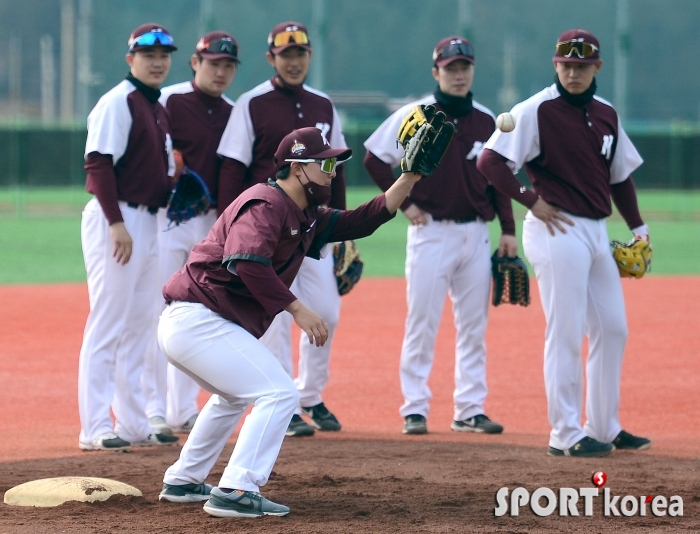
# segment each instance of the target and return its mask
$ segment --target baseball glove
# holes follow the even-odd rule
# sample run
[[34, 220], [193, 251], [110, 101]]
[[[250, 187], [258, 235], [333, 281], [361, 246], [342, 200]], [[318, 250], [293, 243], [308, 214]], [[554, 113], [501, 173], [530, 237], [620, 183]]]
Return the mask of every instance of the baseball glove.
[[337, 281], [338, 291], [341, 296], [346, 294], [356, 285], [360, 278], [363, 270], [363, 262], [360, 258], [358, 249], [352, 240], [336, 243], [333, 248], [334, 271]]
[[529, 276], [526, 265], [521, 258], [517, 256], [510, 258], [506, 256], [498, 257], [498, 251], [497, 249], [491, 257], [493, 286], [492, 297], [492, 303], [495, 307], [502, 303], [509, 303], [515, 305], [528, 306], [530, 303]]
[[630, 277], [639, 278], [643, 277], [646, 272], [650, 271], [652, 256], [652, 246], [645, 240], [640, 238], [636, 238], [626, 243], [615, 241], [611, 241], [612, 253], [618, 268], [621, 277]]
[[453, 124], [447, 121], [444, 113], [429, 105], [419, 105], [412, 108], [411, 112], [404, 118], [398, 132], [397, 142], [404, 148], [405, 154], [401, 161], [401, 171], [406, 172], [413, 172], [428, 176], [433, 173], [439, 164], [451, 141], [455, 128]]
[[186, 165], [179, 175], [174, 188], [171, 193], [167, 206], [167, 216], [169, 220], [169, 226], [174, 223], [176, 226], [196, 216], [207, 212], [214, 203], [214, 201], [206, 185], [200, 176], [190, 169]]

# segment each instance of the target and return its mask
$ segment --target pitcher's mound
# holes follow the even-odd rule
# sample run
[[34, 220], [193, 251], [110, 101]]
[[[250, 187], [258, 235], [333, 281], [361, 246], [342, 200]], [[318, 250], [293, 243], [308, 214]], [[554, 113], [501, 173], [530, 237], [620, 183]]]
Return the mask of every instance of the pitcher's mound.
[[141, 491], [129, 485], [111, 479], [88, 477], [58, 477], [31, 481], [11, 488], [5, 493], [4, 502], [9, 505], [43, 507], [54, 507], [69, 501], [79, 501], [86, 502], [105, 501], [113, 495], [121, 495], [142, 497]]

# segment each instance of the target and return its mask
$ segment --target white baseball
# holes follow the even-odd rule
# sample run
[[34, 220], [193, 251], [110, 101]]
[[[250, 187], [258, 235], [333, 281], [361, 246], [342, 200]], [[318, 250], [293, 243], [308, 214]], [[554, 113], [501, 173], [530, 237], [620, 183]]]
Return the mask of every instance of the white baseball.
[[496, 119], [496, 124], [497, 128], [503, 132], [511, 132], [515, 127], [515, 120], [511, 113], [506, 112], [500, 114]]

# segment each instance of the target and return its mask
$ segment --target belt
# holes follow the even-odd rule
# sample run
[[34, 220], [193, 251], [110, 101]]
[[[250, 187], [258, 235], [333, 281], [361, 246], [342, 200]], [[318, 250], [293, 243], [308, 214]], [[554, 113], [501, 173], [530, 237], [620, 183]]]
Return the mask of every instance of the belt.
[[467, 223], [474, 222], [480, 219], [480, 217], [477, 216], [473, 217], [468, 217], [464, 218], [452, 219], [433, 217], [433, 221], [438, 222], [452, 222], [458, 224], [462, 224]]
[[151, 206], [140, 205], [136, 203], [129, 202], [127, 203], [128, 207], [135, 209], [142, 209], [146, 210], [150, 214], [155, 214], [159, 211], [159, 207]]

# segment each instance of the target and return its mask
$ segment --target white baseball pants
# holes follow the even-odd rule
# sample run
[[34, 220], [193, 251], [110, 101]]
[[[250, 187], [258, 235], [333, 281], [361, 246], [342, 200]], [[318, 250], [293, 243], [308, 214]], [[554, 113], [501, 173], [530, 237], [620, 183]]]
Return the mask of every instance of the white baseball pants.
[[[322, 402], [322, 394], [330, 378], [329, 368], [331, 347], [334, 333], [339, 322], [341, 299], [337, 289], [337, 282], [333, 270], [333, 257], [331, 251], [332, 244], [327, 244], [324, 252], [325, 256], [318, 260], [305, 258], [290, 290], [302, 303], [322, 317], [328, 325], [329, 335], [327, 342], [321, 347], [310, 344], [305, 333], [301, 332], [299, 340], [299, 356], [298, 375], [295, 381], [300, 397], [300, 405], [306, 407], [314, 406]], [[260, 340], [278, 359], [289, 376], [294, 377], [290, 331], [293, 319], [290, 313], [284, 311], [277, 315], [270, 327]]]
[[[131, 442], [145, 440], [151, 431], [145, 412], [145, 402], [140, 381], [145, 355], [152, 340], [152, 330], [146, 326], [151, 323], [156, 303], [162, 300], [157, 284], [156, 217], [142, 208], [129, 208], [125, 202], [119, 202], [125, 226], [133, 241], [132, 257], [126, 265], [118, 264], [113, 255], [113, 243], [109, 234], [109, 226], [98, 201], [94, 198], [87, 203], [82, 215], [81, 235], [90, 303], [90, 311], [85, 328], [79, 363], [78, 396], [81, 427], [79, 442], [89, 443], [100, 435], [114, 430], [121, 439]], [[110, 406], [116, 418], [116, 427], [111, 421]]]
[[[523, 246], [527, 258], [533, 266], [537, 278], [546, 324], [544, 355], [544, 373], [549, 421], [551, 425], [550, 446], [559, 449], [568, 449], [585, 436], [610, 444], [621, 430], [618, 414], [622, 360], [628, 333], [623, 294], [619, 274], [611, 254], [605, 220], [592, 220], [564, 213], [576, 224], [572, 227], [564, 224], [567, 233], [556, 232], [555, 236], [550, 235], [544, 223], [528, 211], [525, 219], [523, 233]], [[582, 427], [583, 382], [581, 349], [584, 335], [589, 337], [589, 351], [586, 363], [586, 424]]]
[[[167, 362], [167, 358], [159, 348], [155, 334], [159, 316], [165, 306], [161, 296], [162, 306], [158, 308], [153, 320], [153, 339], [152, 350], [148, 351], [142, 379], [144, 393], [146, 397], [146, 413], [148, 417], [163, 416], [171, 427], [179, 427], [199, 411], [197, 401], [200, 389], [199, 384]], [[160, 209], [157, 215], [158, 267], [159, 279], [158, 286], [160, 291], [169, 278], [184, 266], [194, 245], [204, 239], [217, 219], [217, 212], [213, 210], [206, 214], [194, 218], [178, 226], [172, 225], [168, 228], [169, 221], [165, 209]]]
[[219, 482], [219, 487], [230, 488], [257, 492], [267, 481], [278, 455], [290, 420], [298, 403], [298, 394], [291, 379], [273, 355], [253, 336], [240, 326], [224, 318], [199, 303], [174, 302], [165, 308], [159, 323], [158, 340], [161, 348], [170, 362], [195, 380], [199, 385], [213, 394], [203, 409], [181, 452], [179, 460], [166, 471], [163, 482], [170, 484], [203, 483], [249, 404], [254, 406], [242, 426], [230, 460]]
[[434, 359], [435, 344], [446, 295], [450, 296], [453, 305], [454, 323], [457, 331], [455, 357], [454, 420], [462, 420], [484, 413], [483, 405], [487, 394], [485, 333], [487, 323], [490, 287], [490, 243], [487, 223], [480, 221], [459, 224], [451, 221], [434, 221], [428, 216], [427, 224], [419, 226], [413, 225], [408, 228], [406, 270], [408, 311], [400, 363], [400, 377], [404, 402], [399, 411], [402, 418], [414, 413], [428, 417], [430, 400], [432, 396], [428, 381]]

